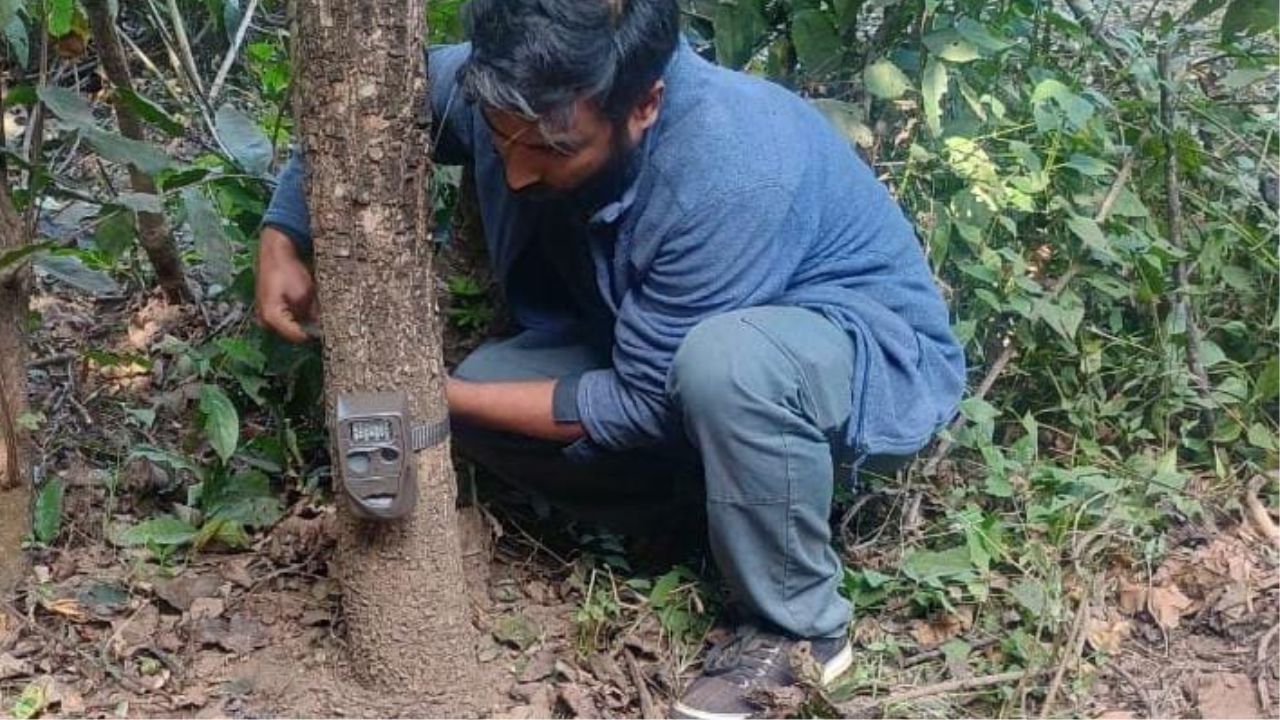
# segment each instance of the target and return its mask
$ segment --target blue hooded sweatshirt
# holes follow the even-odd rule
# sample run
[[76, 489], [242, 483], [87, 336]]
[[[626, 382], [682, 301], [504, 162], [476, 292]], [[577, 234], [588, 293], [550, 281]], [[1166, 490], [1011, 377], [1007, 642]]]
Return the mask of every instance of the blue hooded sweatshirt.
[[[587, 437], [568, 450], [571, 456], [652, 445], [667, 440], [678, 425], [664, 389], [672, 359], [683, 338], [700, 320], [738, 308], [771, 305], [809, 307], [846, 330], [855, 346], [854, 412], [847, 427], [847, 443], [861, 455], [914, 453], [954, 415], [965, 384], [964, 356], [950, 329], [947, 310], [912, 227], [893, 198], [846, 141], [810, 103], [778, 85], [706, 62], [682, 40], [664, 72], [665, 94], [658, 119], [620, 172], [572, 200], [551, 203], [517, 197], [508, 190], [489, 128], [477, 108], [464, 100], [455, 77], [470, 53], [468, 44], [439, 47], [429, 53], [436, 162], [473, 165], [489, 257], [518, 325], [551, 332], [581, 333], [584, 326], [600, 327], [611, 340], [612, 366], [557, 380], [556, 418], [582, 421]], [[310, 241], [301, 163], [296, 155], [285, 168], [263, 223], [279, 227], [305, 247]], [[563, 263], [564, 252], [538, 252], [538, 242], [575, 248], [581, 260]]]

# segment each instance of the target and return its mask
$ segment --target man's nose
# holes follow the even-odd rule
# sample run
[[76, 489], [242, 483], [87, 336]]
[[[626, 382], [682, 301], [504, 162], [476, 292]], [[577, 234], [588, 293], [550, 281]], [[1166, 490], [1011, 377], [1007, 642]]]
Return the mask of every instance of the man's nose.
[[520, 162], [509, 156], [504, 165], [504, 175], [509, 189], [513, 192], [519, 192], [538, 183], [541, 179], [540, 174], [527, 164]]

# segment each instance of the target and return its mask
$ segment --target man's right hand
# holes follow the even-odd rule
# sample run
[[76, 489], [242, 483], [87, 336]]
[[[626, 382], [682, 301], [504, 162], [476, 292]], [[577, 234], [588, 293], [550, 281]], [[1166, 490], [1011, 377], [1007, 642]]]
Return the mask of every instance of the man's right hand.
[[256, 271], [255, 293], [257, 318], [264, 327], [290, 342], [301, 343], [309, 338], [303, 325], [316, 319], [318, 309], [313, 278], [308, 268], [299, 256], [296, 248], [287, 235], [272, 227], [264, 227], [261, 232]]

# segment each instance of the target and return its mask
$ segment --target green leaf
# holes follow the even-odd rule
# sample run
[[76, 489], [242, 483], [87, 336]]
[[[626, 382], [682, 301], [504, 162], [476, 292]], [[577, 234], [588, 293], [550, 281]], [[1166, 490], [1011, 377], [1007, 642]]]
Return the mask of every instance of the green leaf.
[[1260, 401], [1274, 405], [1280, 395], [1280, 358], [1273, 357], [1259, 373], [1255, 381], [1254, 400]]
[[1029, 612], [1033, 617], [1040, 617], [1045, 611], [1047, 600], [1043, 583], [1023, 578], [1016, 582], [1010, 589], [1010, 593], [1016, 602]]
[[1067, 290], [1055, 301], [1043, 300], [1036, 305], [1036, 312], [1047, 324], [1066, 340], [1073, 342], [1084, 317], [1084, 307], [1078, 296]]
[[30, 720], [40, 714], [49, 702], [45, 686], [37, 681], [27, 685], [9, 710], [11, 717], [15, 720]]
[[223, 463], [228, 462], [238, 445], [239, 433], [239, 420], [237, 411], [230, 399], [221, 388], [216, 385], [206, 383], [201, 386], [199, 407], [203, 418], [203, 426], [206, 436]]
[[863, 120], [864, 115], [861, 107], [853, 104], [838, 100], [822, 98], [811, 100], [811, 104], [821, 112], [851, 144], [867, 148], [871, 147], [874, 143], [874, 136]]
[[[5, 27], [13, 20], [18, 17], [18, 10], [24, 4], [22, 0], [0, 0], [0, 27]], [[6, 105], [9, 101], [6, 97]]]
[[38, 88], [38, 96], [48, 109], [56, 115], [59, 119], [77, 129], [96, 128], [96, 123], [91, 106], [79, 93], [57, 86], [45, 85]]
[[882, 59], [865, 68], [863, 79], [867, 90], [880, 99], [890, 100], [898, 98], [911, 89], [911, 83], [905, 74], [894, 63], [887, 59]]
[[117, 89], [120, 100], [140, 117], [146, 121], [154, 125], [173, 137], [181, 137], [185, 132], [185, 126], [157, 104], [144, 96], [129, 88]]
[[955, 31], [971, 44], [984, 51], [991, 53], [997, 53], [1011, 46], [1011, 42], [992, 33], [989, 27], [969, 18], [960, 18], [955, 24]]
[[903, 561], [902, 570], [906, 576], [920, 583], [936, 583], [943, 579], [968, 573], [973, 570], [970, 551], [968, 545], [962, 545], [942, 551], [930, 551], [916, 550], [909, 553]]
[[0, 252], [0, 270], [10, 267], [51, 248], [57, 244], [51, 241], [50, 242], [34, 243], [25, 244], [15, 249]]
[[122, 533], [119, 539], [121, 544], [130, 546], [141, 545], [176, 546], [188, 543], [195, 537], [197, 530], [191, 524], [172, 515], [163, 515], [130, 527]]
[[717, 62], [722, 65], [732, 68], [739, 68], [749, 60], [755, 48], [766, 32], [768, 27], [755, 0], [735, 0], [737, 1], [718, 4], [713, 21], [715, 36], [714, 40]]
[[828, 13], [817, 9], [805, 9], [792, 14], [791, 37], [796, 49], [797, 57], [805, 73], [811, 77], [825, 75], [839, 68], [843, 46], [837, 33], [835, 25]]
[[123, 288], [105, 272], [87, 267], [77, 256], [69, 254], [44, 254], [36, 257], [32, 264], [38, 269], [73, 287], [100, 298], [123, 296]]
[[1247, 438], [1250, 444], [1254, 446], [1265, 450], [1276, 451], [1280, 448], [1280, 443], [1277, 439], [1276, 433], [1274, 429], [1270, 429], [1261, 423], [1252, 423], [1248, 429]]
[[1193, 23], [1205, 18], [1226, 4], [1227, 0], [1196, 0], [1184, 18], [1185, 22], [1189, 23]]
[[926, 64], [921, 87], [923, 106], [927, 126], [933, 135], [937, 136], [941, 134], [941, 126], [942, 112], [941, 101], [948, 89], [948, 79], [947, 70], [944, 64], [931, 57]]
[[15, 16], [3, 26], [5, 41], [22, 68], [30, 64], [29, 39], [26, 25], [21, 17]]
[[34, 513], [33, 533], [37, 541], [46, 545], [50, 544], [57, 536], [61, 528], [61, 522], [64, 488], [62, 480], [53, 476], [42, 485], [36, 497]]
[[947, 61], [955, 63], [966, 63], [982, 57], [974, 45], [953, 29], [947, 29], [930, 33], [921, 40], [932, 54]]
[[178, 472], [186, 471], [199, 480], [204, 476], [201, 469], [185, 457], [176, 453], [160, 448], [148, 445], [139, 445], [129, 452], [129, 459], [142, 458], [156, 464], [168, 467], [171, 471]]
[[130, 139], [115, 133], [95, 128], [84, 128], [79, 131], [85, 139], [103, 159], [122, 164], [130, 164], [149, 175], [155, 175], [174, 166], [173, 160], [159, 147], [151, 143]]
[[1068, 228], [1098, 259], [1112, 263], [1118, 263], [1119, 259], [1113, 250], [1109, 241], [1097, 223], [1091, 218], [1078, 215], [1073, 215], [1067, 218], [1066, 224]]
[[75, 7], [75, 0], [48, 0], [48, 14], [47, 27], [49, 34], [56, 38], [68, 34], [71, 30]]
[[1263, 33], [1274, 33], [1280, 23], [1280, 6], [1270, 0], [1231, 0], [1223, 17], [1221, 28], [1222, 39], [1225, 43], [1238, 36], [1248, 36]]
[[185, 207], [187, 224], [190, 229], [196, 250], [203, 262], [204, 273], [210, 282], [226, 287], [230, 284], [233, 276], [233, 253], [230, 240], [223, 225], [223, 219], [206, 195], [198, 187], [187, 187], [182, 192], [182, 199]]
[[136, 231], [134, 214], [128, 209], [111, 213], [99, 221], [94, 231], [93, 239], [94, 245], [98, 250], [104, 253], [113, 261], [120, 259], [133, 245], [137, 236]]
[[243, 526], [233, 519], [225, 517], [207, 519], [192, 539], [193, 549], [200, 550], [212, 542], [217, 542], [231, 549], [240, 549], [248, 546], [250, 541], [248, 536]]
[[249, 174], [264, 175], [268, 172], [272, 158], [272, 145], [266, 135], [253, 119], [230, 104], [225, 104], [218, 108], [215, 118], [215, 127], [219, 138], [237, 163]]

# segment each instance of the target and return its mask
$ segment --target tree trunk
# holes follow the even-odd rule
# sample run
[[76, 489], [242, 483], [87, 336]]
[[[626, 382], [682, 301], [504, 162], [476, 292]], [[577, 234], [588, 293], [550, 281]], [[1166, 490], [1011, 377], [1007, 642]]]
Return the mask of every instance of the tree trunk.
[[[426, 189], [430, 168], [427, 119], [423, 114], [426, 82], [421, 40], [425, 30], [422, 0], [299, 0], [297, 5], [295, 107], [308, 165], [308, 196], [323, 328], [328, 417], [340, 392], [399, 389], [408, 393], [411, 414], [421, 423], [444, 418], [442, 347], [433, 274], [433, 249], [429, 239], [430, 205]], [[351, 667], [365, 686], [390, 690], [416, 703], [413, 714], [472, 714], [470, 698], [479, 667], [475, 655], [475, 632], [464, 586], [455, 506], [456, 486], [447, 443], [415, 455], [420, 498], [410, 518], [383, 525], [360, 522], [343, 508], [334, 567], [342, 585]]]
[[[26, 558], [20, 546], [30, 527], [31, 478], [26, 433], [17, 425], [17, 418], [26, 408], [26, 366], [27, 350], [25, 330], [31, 271], [25, 260], [0, 270], [0, 594], [6, 594], [24, 576]], [[24, 223], [13, 207], [9, 195], [8, 182], [0, 182], [0, 255], [22, 247], [26, 242]]]
[[[84, 0], [84, 7], [90, 23], [92, 35], [103, 70], [116, 91], [112, 97], [115, 114], [121, 134], [130, 139], [146, 141], [143, 124], [122, 95], [133, 91], [132, 81], [107, 0]], [[183, 265], [163, 214], [139, 212], [138, 217], [140, 243], [155, 271], [158, 283], [170, 302], [181, 303], [191, 298], [184, 274]], [[153, 178], [131, 164], [129, 170], [131, 188], [134, 192], [153, 195], [157, 193]]]

